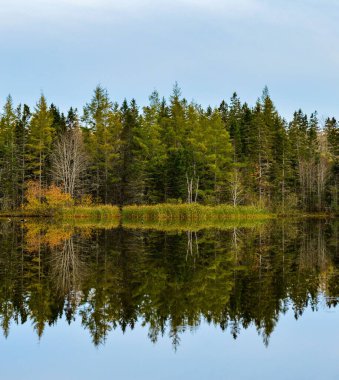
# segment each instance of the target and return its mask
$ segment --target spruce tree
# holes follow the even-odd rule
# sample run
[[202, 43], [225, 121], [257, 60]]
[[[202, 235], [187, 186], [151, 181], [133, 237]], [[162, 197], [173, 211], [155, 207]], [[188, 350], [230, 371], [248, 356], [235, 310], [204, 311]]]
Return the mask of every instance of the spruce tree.
[[[116, 167], [119, 159], [119, 155], [121, 127], [120, 117], [118, 112], [109, 98], [108, 91], [98, 85], [94, 91], [91, 102], [84, 107], [83, 121], [86, 127], [85, 136], [85, 141], [90, 157], [91, 187], [96, 199], [105, 203], [110, 203], [115, 201], [113, 194], [114, 185], [117, 180], [117, 176]], [[74, 117], [71, 112], [67, 122], [71, 122], [70, 118]]]
[[30, 109], [28, 105], [24, 104], [22, 108], [20, 104], [17, 108], [16, 113], [17, 118], [16, 129], [16, 135], [17, 155], [19, 171], [19, 179], [18, 183], [19, 189], [19, 197], [21, 205], [25, 204], [24, 203], [25, 183], [27, 179], [26, 157], [27, 155], [27, 140], [30, 121], [31, 115]]
[[40, 189], [47, 184], [47, 176], [49, 172], [49, 168], [46, 164], [50, 153], [55, 132], [53, 128], [53, 116], [48, 108], [45, 96], [42, 94], [39, 100], [32, 115], [27, 138], [27, 165], [30, 172], [30, 178], [39, 182]]
[[0, 197], [1, 207], [4, 209], [14, 209], [17, 204], [18, 188], [18, 177], [19, 173], [17, 156], [16, 135], [16, 125], [17, 121], [12, 99], [13, 98], [9, 95], [4, 106], [0, 122]]

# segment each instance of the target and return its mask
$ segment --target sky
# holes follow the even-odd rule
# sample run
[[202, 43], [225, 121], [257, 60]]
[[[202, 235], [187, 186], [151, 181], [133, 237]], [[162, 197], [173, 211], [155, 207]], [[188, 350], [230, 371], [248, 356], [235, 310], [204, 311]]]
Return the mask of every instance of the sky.
[[164, 336], [160, 336], [156, 344], [151, 342], [148, 335], [149, 323], [142, 327], [140, 321], [135, 323], [132, 331], [129, 325], [124, 333], [118, 328], [110, 332], [104, 345], [96, 347], [92, 344], [89, 332], [84, 330], [80, 316], [70, 325], [63, 320], [45, 327], [43, 336], [39, 342], [33, 327], [34, 322], [30, 319], [23, 325], [12, 324], [9, 336], [6, 340], [2, 333], [0, 339], [1, 375], [3, 379], [48, 380], [104, 379], [145, 380], [153, 379], [162, 380], [182, 379], [193, 380], [233, 379], [242, 380], [254, 379], [267, 380], [278, 380], [295, 379], [302, 380], [339, 379], [339, 349], [338, 308], [329, 309], [319, 304], [316, 312], [311, 310], [311, 304], [296, 321], [292, 307], [285, 315], [280, 315], [266, 348], [253, 323], [246, 329], [241, 329], [238, 337], [235, 341], [230, 333], [231, 325], [224, 332], [219, 327], [202, 320], [199, 326], [193, 329], [188, 328], [180, 334], [180, 344], [176, 352], [173, 348], [171, 337], [167, 328]]
[[74, 105], [81, 111], [84, 104], [90, 100], [95, 86], [100, 84], [107, 89], [112, 100], [120, 102], [125, 98], [135, 98], [140, 106], [146, 105], [151, 92], [156, 88], [162, 96], [170, 96], [174, 82], [178, 82], [184, 96], [203, 105], [217, 106], [223, 98], [228, 100], [235, 90], [242, 100], [253, 106], [266, 84], [276, 106], [283, 116], [289, 120], [295, 110], [300, 108], [307, 113], [317, 110], [321, 118], [328, 116], [339, 116], [339, 1], [335, 0], [32, 0], [0, 0], [0, 108], [10, 93], [16, 103], [26, 103], [33, 107], [42, 92], [63, 111]]

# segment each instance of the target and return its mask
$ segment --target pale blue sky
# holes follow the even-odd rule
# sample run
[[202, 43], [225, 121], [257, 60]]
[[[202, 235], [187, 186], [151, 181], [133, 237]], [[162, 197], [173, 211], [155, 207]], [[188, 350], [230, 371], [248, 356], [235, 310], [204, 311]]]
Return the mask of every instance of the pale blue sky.
[[279, 315], [279, 320], [269, 341], [269, 347], [265, 346], [253, 325], [241, 330], [237, 340], [232, 339], [230, 327], [224, 332], [217, 326], [209, 325], [204, 321], [192, 332], [188, 329], [180, 335], [180, 345], [175, 353], [168, 329], [155, 345], [147, 336], [149, 324], [142, 328], [139, 320], [133, 330], [128, 327], [124, 335], [119, 327], [109, 333], [105, 345], [95, 348], [92, 343], [89, 333], [81, 325], [81, 319], [77, 318], [70, 326], [63, 320], [51, 326], [46, 326], [40, 342], [29, 319], [24, 325], [12, 325], [8, 339], [0, 335], [1, 378], [8, 380], [85, 380], [89, 379], [148, 380], [170, 380], [174, 379], [197, 380], [247, 380], [251, 379], [270, 380], [336, 380], [339, 376], [339, 349], [338, 308], [328, 309], [319, 304], [318, 312], [312, 312], [310, 306], [297, 321], [291, 309], [284, 315]]
[[223, 97], [228, 99], [233, 91], [237, 91], [242, 100], [253, 104], [266, 84], [269, 88], [276, 105], [285, 117], [289, 118], [294, 110], [300, 107], [309, 114], [316, 108], [320, 115], [339, 115], [339, 1], [333, 0], [100, 0], [0, 0], [0, 106], [10, 92], [16, 103], [23, 102], [33, 105], [43, 90], [49, 102], [54, 102], [63, 110], [71, 106], [81, 108], [91, 97], [93, 88], [99, 83], [107, 88], [113, 100], [135, 97], [139, 105], [144, 105], [153, 89], [157, 88], [161, 95], [169, 96], [174, 82], [178, 81], [186, 98], [196, 101], [204, 105], [217, 105]]

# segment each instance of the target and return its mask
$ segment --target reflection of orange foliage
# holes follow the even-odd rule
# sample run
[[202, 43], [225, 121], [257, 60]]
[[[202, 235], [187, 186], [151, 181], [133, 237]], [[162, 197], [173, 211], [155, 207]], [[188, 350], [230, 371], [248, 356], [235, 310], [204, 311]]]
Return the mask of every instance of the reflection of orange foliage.
[[41, 246], [41, 237], [40, 230], [41, 232], [40, 226], [34, 224], [30, 224], [26, 226], [29, 227], [26, 232], [26, 249], [30, 252], [38, 251], [40, 246]]
[[94, 230], [99, 228], [108, 229], [116, 228], [119, 222], [116, 220], [106, 222], [106, 221], [95, 223], [84, 220], [77, 220], [75, 224], [73, 220], [71, 223], [50, 223], [42, 222], [37, 219], [25, 223], [25, 247], [28, 252], [38, 252], [41, 247], [48, 247], [53, 248], [60, 247], [65, 241], [70, 239], [73, 235], [77, 234], [84, 239], [89, 239], [92, 235]]
[[43, 242], [50, 247], [54, 247], [58, 246], [66, 240], [70, 239], [73, 235], [73, 231], [71, 230], [65, 230], [58, 228], [49, 228], [44, 236]]
[[89, 227], [84, 227], [80, 229], [79, 233], [81, 237], [82, 238], [87, 239], [85, 238], [90, 238], [92, 236], [93, 232], [93, 228]]
[[72, 228], [63, 228], [58, 225], [53, 225], [43, 226], [40, 224], [31, 223], [26, 225], [27, 229], [26, 234], [26, 249], [30, 252], [34, 252], [38, 251], [41, 246], [47, 246], [51, 248], [54, 248], [61, 245], [65, 240], [70, 239], [74, 232]]

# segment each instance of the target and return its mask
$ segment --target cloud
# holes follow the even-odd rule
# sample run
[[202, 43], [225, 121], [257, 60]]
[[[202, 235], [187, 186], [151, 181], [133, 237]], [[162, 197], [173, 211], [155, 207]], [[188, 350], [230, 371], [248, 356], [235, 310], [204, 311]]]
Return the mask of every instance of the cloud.
[[[127, 0], [123, 1], [119, 0], [31, 0], [28, 6], [35, 5], [43, 6], [50, 5], [54, 5], [86, 7], [93, 7], [98, 8], [102, 7], [116, 9], [131, 9], [136, 7], [141, 8], [150, 6], [155, 7], [160, 7], [164, 4], [175, 6], [185, 5], [199, 8], [240, 10], [250, 10], [257, 7], [261, 0], [161, 0], [163, 1], [155, 0]], [[7, 0], [7, 5], [13, 6], [24, 5], [28, 5], [26, 0]]]
[[156, 21], [159, 17], [174, 20], [183, 16], [190, 18], [197, 16], [202, 17], [211, 17], [221, 19], [235, 19], [247, 18], [263, 13], [261, 7], [264, 0], [29, 0], [0, 0], [0, 31], [14, 33], [16, 34], [40, 29], [50, 33], [59, 33], [61, 24], [70, 29], [73, 24], [83, 28], [87, 25], [99, 25], [117, 23], [128, 25], [131, 20], [140, 20], [151, 18]]
[[[181, 27], [185, 25], [196, 26], [201, 25], [201, 21], [214, 31], [215, 39], [227, 29], [227, 36], [233, 36], [235, 30], [246, 39], [250, 39], [264, 30], [271, 34], [276, 31], [279, 38], [283, 38], [285, 33], [297, 32], [294, 39], [299, 39], [302, 33], [306, 42], [313, 39], [322, 40], [322, 45], [329, 46], [331, 51], [330, 55], [334, 54], [333, 46], [338, 36], [338, 28], [332, 28], [330, 23], [331, 13], [327, 11], [324, 16], [319, 10], [319, 3], [315, 0], [241, 0], [29, 0], [0, 0], [0, 32], [12, 32], [16, 35], [29, 34], [33, 35], [40, 30], [51, 35], [73, 30], [78, 33], [98, 27], [103, 28], [116, 28], [121, 25], [128, 31], [139, 25], [143, 30], [148, 31], [147, 24], [159, 27], [163, 25]], [[334, 8], [334, 0], [322, 0], [322, 7]]]
[[207, 10], [213, 12], [218, 12], [223, 11], [235, 13], [242, 12], [246, 13], [260, 10], [261, 8], [260, 2], [257, 0], [179, 0], [178, 2], [185, 6], [189, 6], [193, 8]]
[[183, 7], [195, 10], [205, 10], [211, 12], [251, 12], [260, 8], [260, 0], [160, 0], [93, 0], [32, 0], [28, 2], [27, 0], [1, 0], [5, 2], [1, 6], [0, 16], [10, 13], [14, 14], [22, 12], [22, 10], [28, 10], [30, 14], [37, 12], [41, 14], [49, 13], [51, 9], [60, 13], [64, 11], [75, 9], [80, 10], [84, 10], [88, 9], [100, 11], [115, 11], [132, 12], [144, 10], [145, 11], [153, 10], [179, 9]]

